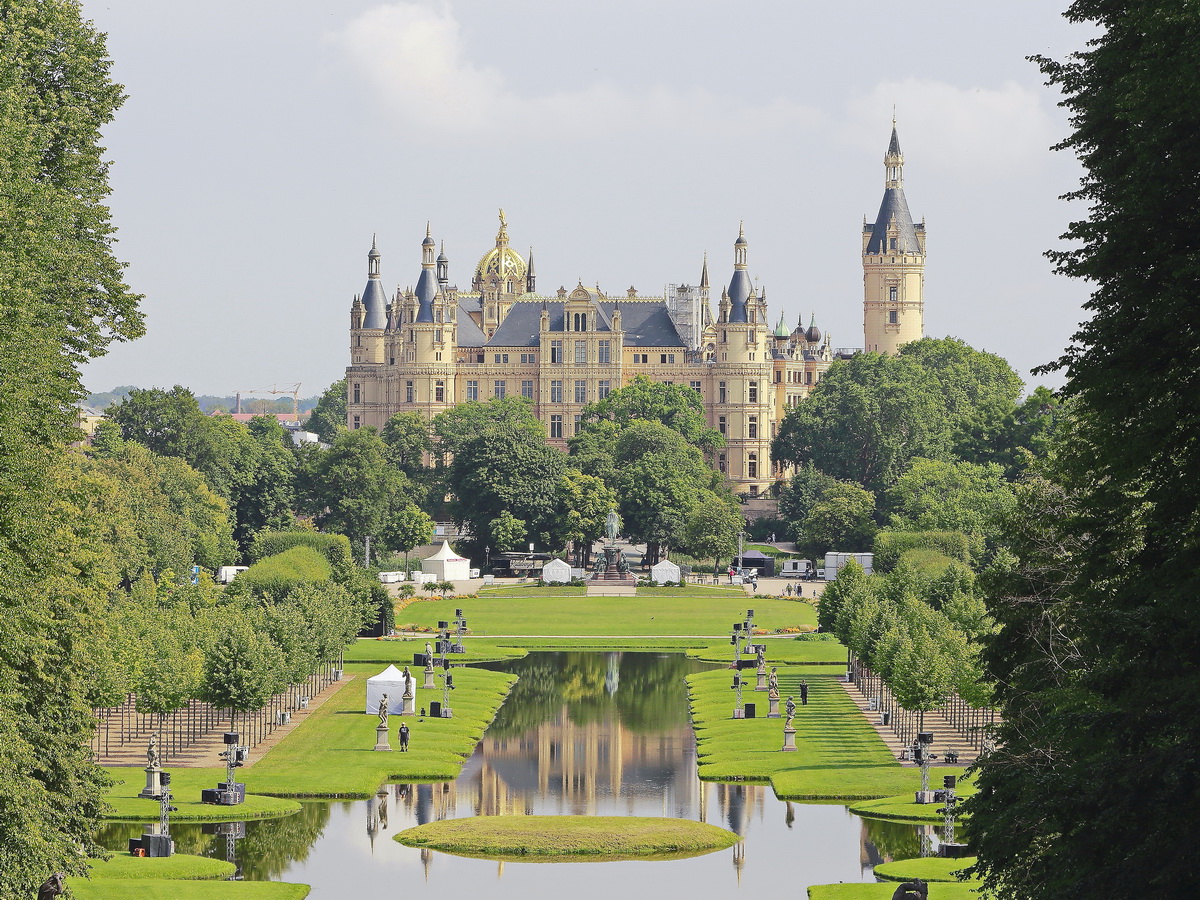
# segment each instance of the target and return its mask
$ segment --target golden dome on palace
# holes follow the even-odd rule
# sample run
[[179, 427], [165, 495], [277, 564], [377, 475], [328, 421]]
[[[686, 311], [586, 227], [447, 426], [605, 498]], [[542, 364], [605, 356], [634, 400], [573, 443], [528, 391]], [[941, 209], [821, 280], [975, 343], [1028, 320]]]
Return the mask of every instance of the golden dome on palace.
[[[509, 246], [509, 239], [504, 211], [499, 212], [500, 226], [497, 234], [495, 247], [484, 254], [477, 265], [471, 282], [476, 290], [495, 279], [501, 283], [502, 289], [523, 291], [525, 279], [528, 273], [527, 264], [524, 258]], [[504, 283], [511, 280], [515, 284], [507, 289]]]

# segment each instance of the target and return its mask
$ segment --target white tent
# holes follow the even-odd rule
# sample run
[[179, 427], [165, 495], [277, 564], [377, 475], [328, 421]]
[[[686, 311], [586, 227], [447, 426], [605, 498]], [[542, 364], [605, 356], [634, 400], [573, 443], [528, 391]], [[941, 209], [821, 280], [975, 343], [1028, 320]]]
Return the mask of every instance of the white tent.
[[569, 583], [572, 577], [572, 573], [570, 565], [564, 561], [559, 559], [553, 559], [545, 563], [541, 571], [541, 577], [544, 582], [549, 583]]
[[657, 583], [661, 584], [669, 581], [677, 583], [681, 581], [681, 570], [679, 566], [672, 561], [664, 559], [651, 568], [651, 578]]
[[448, 541], [444, 541], [442, 547], [432, 556], [422, 561], [422, 571], [437, 576], [440, 581], [468, 580], [470, 576], [470, 561], [455, 554], [449, 546]]
[[389, 713], [400, 713], [405, 684], [402, 672], [393, 665], [389, 665], [385, 670], [367, 680], [366, 701], [365, 713], [377, 715], [380, 702], [384, 694], [388, 695]]

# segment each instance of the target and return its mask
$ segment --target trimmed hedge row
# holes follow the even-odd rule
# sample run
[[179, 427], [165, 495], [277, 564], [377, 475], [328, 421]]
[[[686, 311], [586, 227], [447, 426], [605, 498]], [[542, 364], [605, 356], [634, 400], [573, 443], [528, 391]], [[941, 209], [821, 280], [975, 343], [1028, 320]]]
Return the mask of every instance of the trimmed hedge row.
[[874, 546], [874, 571], [881, 573], [893, 571], [905, 553], [915, 550], [930, 550], [968, 565], [972, 562], [971, 540], [965, 533], [954, 531], [881, 531], [876, 536]]

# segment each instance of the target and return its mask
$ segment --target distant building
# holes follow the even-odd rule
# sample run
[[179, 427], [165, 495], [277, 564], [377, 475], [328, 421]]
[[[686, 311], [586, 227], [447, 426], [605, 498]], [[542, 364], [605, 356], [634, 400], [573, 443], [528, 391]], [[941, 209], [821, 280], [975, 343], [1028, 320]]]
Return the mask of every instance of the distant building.
[[[829, 338], [812, 321], [789, 328], [782, 317], [772, 330], [764, 291], [753, 285], [748, 270], [748, 242], [741, 228], [733, 246], [733, 271], [712, 315], [708, 261], [705, 257], [698, 285], [672, 285], [665, 296], [641, 296], [633, 286], [622, 294], [608, 294], [596, 287], [559, 288], [551, 295], [538, 294], [532, 250], [527, 260], [512, 248], [503, 210], [495, 242], [474, 267], [469, 290], [451, 284], [444, 246], [439, 253], [429, 228], [421, 244], [421, 267], [415, 288], [395, 291], [389, 303], [382, 284], [381, 255], [373, 241], [368, 257], [368, 282], [350, 309], [350, 364], [346, 371], [348, 428], [382, 427], [394, 413], [413, 411], [430, 418], [460, 403], [514, 395], [529, 398], [551, 444], [563, 449], [578, 429], [583, 408], [643, 375], [659, 382], [687, 385], [700, 395], [708, 423], [725, 437], [725, 446], [712, 454], [711, 464], [728, 477], [737, 491], [758, 495], [781, 473], [770, 462], [770, 445], [785, 414], [811, 391], [836, 357]], [[903, 194], [899, 145], [894, 127], [888, 151], [884, 200], [875, 224], [863, 228], [864, 334], [868, 348], [893, 353], [899, 344], [921, 336], [924, 226], [913, 226]]]

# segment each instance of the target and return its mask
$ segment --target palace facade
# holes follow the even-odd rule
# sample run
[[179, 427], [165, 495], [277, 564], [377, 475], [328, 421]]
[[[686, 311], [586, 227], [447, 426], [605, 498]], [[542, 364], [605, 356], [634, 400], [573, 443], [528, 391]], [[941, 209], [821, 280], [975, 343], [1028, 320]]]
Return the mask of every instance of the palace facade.
[[[429, 419], [459, 403], [518, 394], [530, 400], [551, 444], [564, 449], [579, 425], [583, 408], [644, 374], [655, 382], [685, 384], [700, 394], [709, 424], [724, 435], [726, 444], [711, 460], [740, 493], [761, 494], [779, 473], [770, 462], [770, 444], [787, 410], [807, 395], [836, 357], [829, 338], [813, 323], [788, 328], [782, 316], [772, 329], [764, 292], [757, 291], [747, 271], [748, 242], [742, 230], [733, 245], [733, 272], [712, 313], [707, 257], [697, 285], [672, 285], [664, 296], [642, 296], [632, 287], [622, 296], [579, 285], [547, 295], [538, 293], [532, 251], [527, 260], [512, 248], [503, 210], [495, 242], [474, 267], [469, 290], [450, 283], [448, 259], [428, 230], [421, 246], [421, 268], [415, 287], [386, 296], [381, 279], [381, 256], [374, 244], [368, 254], [368, 284], [351, 304], [350, 363], [347, 369], [347, 427], [382, 427], [397, 412], [417, 412]], [[902, 190], [902, 159], [894, 127], [885, 163], [885, 196], [875, 223], [863, 226], [864, 332], [867, 349], [894, 352], [901, 343], [921, 336], [924, 226], [913, 225]]]

